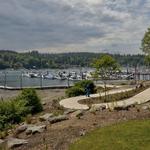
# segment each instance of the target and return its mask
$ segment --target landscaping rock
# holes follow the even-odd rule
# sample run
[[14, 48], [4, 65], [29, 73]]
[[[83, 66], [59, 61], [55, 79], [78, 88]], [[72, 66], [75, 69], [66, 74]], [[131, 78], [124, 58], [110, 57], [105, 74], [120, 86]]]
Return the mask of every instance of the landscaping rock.
[[46, 114], [39, 117], [39, 120], [42, 121], [46, 121], [50, 118], [54, 116], [53, 115], [52, 113], [46, 113]]
[[27, 124], [23, 124], [25, 125], [22, 125], [17, 128], [16, 129], [15, 134], [19, 134], [23, 132], [27, 129], [28, 125]]
[[91, 113], [95, 113], [97, 111], [102, 111], [106, 109], [106, 106], [104, 105], [100, 106], [97, 107], [95, 106], [91, 107], [91, 109], [89, 110]]
[[47, 126], [46, 128], [46, 125], [37, 126], [35, 125], [32, 125], [28, 126], [28, 127], [26, 131], [26, 132], [27, 135], [32, 134], [45, 132], [43, 131], [46, 130]]
[[82, 131], [81, 130], [79, 134], [81, 135], [79, 136], [83, 136], [87, 133], [83, 130]]
[[135, 102], [128, 107], [133, 108], [137, 106], [135, 105], [139, 105], [137, 104], [139, 103]]
[[95, 112], [99, 110], [95, 107], [90, 107], [92, 108], [88, 111], [91, 113], [97, 113]]
[[114, 110], [120, 111], [123, 110], [129, 110], [129, 106], [114, 106]]
[[146, 110], [150, 109], [150, 106], [149, 105], [146, 105], [142, 106], [143, 111], [144, 110]]
[[42, 102], [42, 104], [43, 106], [47, 104], [46, 102]]
[[83, 116], [83, 112], [85, 111], [82, 110], [78, 110], [76, 111], [70, 115], [72, 116], [70, 117], [79, 117]]
[[68, 110], [64, 112], [64, 116], [65, 115], [75, 112], [77, 110], [69, 109]]
[[0, 150], [6, 149], [6, 141], [5, 141], [1, 139], [0, 140]]
[[53, 124], [53, 123], [60, 122], [66, 120], [68, 120], [68, 117], [65, 115], [58, 115], [60, 116], [53, 117], [48, 119], [49, 122]]
[[7, 141], [7, 144], [8, 148], [12, 148], [20, 146], [28, 143], [28, 141], [23, 139], [11, 138], [10, 137]]

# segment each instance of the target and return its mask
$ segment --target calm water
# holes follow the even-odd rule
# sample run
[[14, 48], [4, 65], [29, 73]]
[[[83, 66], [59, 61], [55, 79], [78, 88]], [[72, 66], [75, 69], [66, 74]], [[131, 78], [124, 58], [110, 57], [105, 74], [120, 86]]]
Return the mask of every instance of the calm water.
[[[27, 72], [29, 70], [0, 70], [0, 86], [17, 87], [32, 87], [37, 86], [39, 87], [44, 86], [42, 87], [49, 86], [68, 86], [68, 81], [66, 80], [54, 80], [46, 79], [34, 78], [23, 77], [22, 74], [23, 73]], [[62, 69], [64, 70], [57, 69], [39, 70], [36, 72], [40, 72], [44, 73], [48, 71], [53, 74], [57, 74], [58, 72], [62, 72], [64, 71], [69, 72], [74, 71], [78, 73], [87, 71], [91, 71], [93, 69], [89, 68], [76, 68], [74, 69]], [[146, 76], [145, 75], [144, 79], [143, 78], [143, 76], [140, 76], [141, 81], [142, 80], [146, 80], [150, 80], [150, 75]], [[74, 84], [75, 81], [69, 81], [69, 85], [70, 85]], [[100, 80], [99, 83], [102, 83]], [[115, 82], [117, 81], [112, 81]], [[145, 72], [144, 70], [143, 72]]]
[[[68, 85], [68, 81], [66, 80], [58, 80], [42, 79], [42, 80], [39, 78], [32, 78], [24, 77], [23, 78], [22, 73], [24, 73], [28, 70], [24, 71], [26, 70], [1, 70], [0, 73], [0, 86], [6, 86], [4, 85], [11, 87], [26, 87], [39, 86], [43, 85], [41, 86], [57, 86], [62, 85], [60, 86], [64, 85], [66, 86]], [[38, 70], [39, 73], [39, 71], [43, 73], [47, 71], [48, 71], [55, 74], [59, 72], [66, 71], [68, 72], [75, 71], [79, 73], [81, 71], [86, 71], [91, 69], [89, 68], [84, 68], [80, 69], [73, 69], [61, 70], [56, 69], [42, 70]], [[71, 85], [75, 82], [73, 81], [69, 81], [69, 85]]]

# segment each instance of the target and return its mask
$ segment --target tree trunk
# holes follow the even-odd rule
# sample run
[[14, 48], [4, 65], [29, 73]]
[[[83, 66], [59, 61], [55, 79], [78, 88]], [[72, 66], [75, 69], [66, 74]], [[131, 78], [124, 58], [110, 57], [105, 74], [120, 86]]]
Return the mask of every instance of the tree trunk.
[[107, 100], [107, 92], [106, 89], [107, 91], [106, 87], [107, 89], [106, 85], [106, 81], [104, 81], [104, 86], [105, 98], [105, 103]]

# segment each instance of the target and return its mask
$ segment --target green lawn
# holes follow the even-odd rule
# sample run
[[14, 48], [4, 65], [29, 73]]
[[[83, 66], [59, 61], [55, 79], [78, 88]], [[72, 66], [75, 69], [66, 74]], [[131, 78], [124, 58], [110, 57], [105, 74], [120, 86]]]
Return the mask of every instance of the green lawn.
[[150, 120], [145, 120], [141, 121], [132, 121], [124, 123], [118, 124], [111, 126], [98, 129], [95, 130], [80, 139], [70, 146], [69, 150], [150, 150]]

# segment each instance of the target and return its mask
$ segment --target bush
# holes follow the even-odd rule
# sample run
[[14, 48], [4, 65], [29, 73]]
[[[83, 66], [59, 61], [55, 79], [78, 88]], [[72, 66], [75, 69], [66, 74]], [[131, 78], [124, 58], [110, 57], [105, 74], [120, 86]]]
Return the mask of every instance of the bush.
[[25, 101], [25, 106], [27, 107], [29, 112], [32, 114], [38, 113], [39, 112], [43, 110], [43, 109], [40, 98], [38, 97], [35, 90], [33, 89], [24, 89], [20, 95], [19, 97], [21, 101], [22, 100], [24, 103]]
[[77, 87], [75, 86], [70, 88], [66, 91], [66, 95], [69, 97], [73, 97], [81, 95], [84, 95], [85, 92], [84, 92], [83, 88]]
[[15, 99], [15, 100], [4, 101], [0, 101], [0, 115], [1, 113], [0, 118], [0, 130], [3, 130], [1, 129], [6, 128], [10, 126], [11, 124], [18, 123], [21, 121], [23, 116], [27, 116], [26, 115], [28, 112], [24, 102], [20, 101], [19, 99]]
[[38, 97], [35, 90], [33, 89], [24, 89], [21, 94], [16, 98], [12, 100], [3, 101], [2, 99], [0, 102], [0, 130], [2, 130], [10, 127], [11, 125], [12, 124], [19, 123], [19, 122], [23, 120], [21, 119], [27, 116], [27, 115], [31, 113], [32, 114], [42, 111], [42, 105], [39, 98]]
[[91, 95], [92, 94], [96, 92], [96, 90], [95, 86], [93, 82], [94, 81], [88, 80], [82, 80], [84, 81], [80, 81], [76, 83], [75, 83], [74, 87], [69, 88], [66, 92], [66, 95], [69, 97], [71, 97], [83, 95], [85, 94], [85, 89], [88, 84], [89, 86]]
[[88, 85], [89, 85], [90, 91], [91, 94], [96, 93], [96, 89], [94, 84], [93, 81], [89, 80], [84, 80], [80, 81], [76, 83], [75, 82], [75, 87], [78, 87], [83, 89], [84, 91], [87, 86]]

